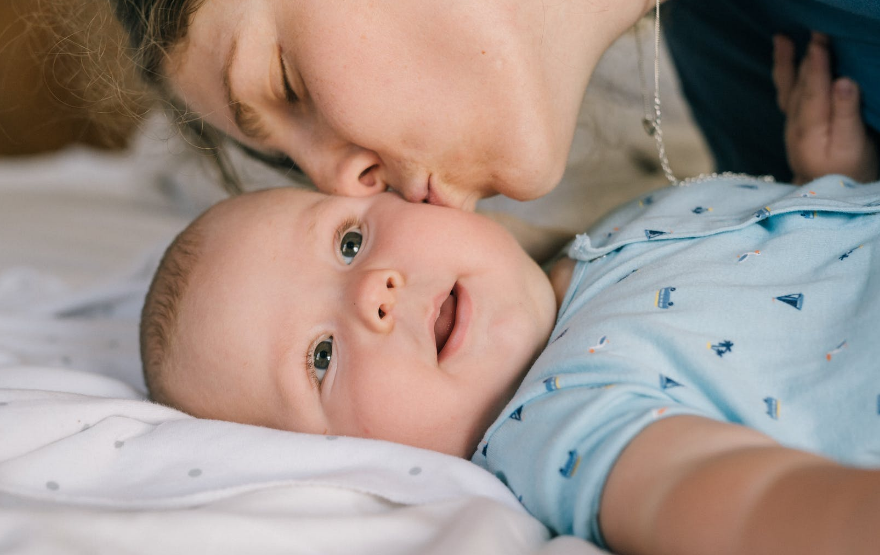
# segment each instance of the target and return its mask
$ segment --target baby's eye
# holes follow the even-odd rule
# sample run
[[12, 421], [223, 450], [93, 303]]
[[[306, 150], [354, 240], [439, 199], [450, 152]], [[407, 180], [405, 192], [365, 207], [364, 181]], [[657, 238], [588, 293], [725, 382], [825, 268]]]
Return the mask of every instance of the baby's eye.
[[312, 357], [312, 366], [315, 372], [315, 376], [320, 383], [322, 381], [328, 368], [329, 368], [332, 356], [332, 337], [321, 341], [316, 345]]
[[345, 263], [350, 264], [361, 248], [363, 237], [362, 233], [357, 229], [351, 229], [344, 233], [340, 243], [340, 253]]

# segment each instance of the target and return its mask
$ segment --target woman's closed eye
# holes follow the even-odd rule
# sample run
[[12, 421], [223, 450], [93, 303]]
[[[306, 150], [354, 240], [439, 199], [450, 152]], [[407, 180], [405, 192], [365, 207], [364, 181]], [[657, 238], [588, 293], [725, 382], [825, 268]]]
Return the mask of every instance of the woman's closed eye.
[[280, 171], [285, 174], [292, 173], [294, 178], [301, 179], [306, 177], [305, 173], [297, 163], [287, 155], [282, 153], [266, 153], [250, 147], [231, 138], [229, 140], [239, 148], [242, 152], [255, 159], [262, 162], [275, 169]]
[[333, 342], [333, 337], [328, 337], [321, 340], [314, 344], [307, 356], [307, 364], [310, 376], [316, 387], [320, 386], [330, 366], [332, 358]]
[[283, 89], [286, 101], [290, 104], [294, 104], [300, 99], [291, 86], [289, 77], [288, 76], [288, 69], [281, 50], [279, 47], [279, 60], [281, 70], [282, 88]]

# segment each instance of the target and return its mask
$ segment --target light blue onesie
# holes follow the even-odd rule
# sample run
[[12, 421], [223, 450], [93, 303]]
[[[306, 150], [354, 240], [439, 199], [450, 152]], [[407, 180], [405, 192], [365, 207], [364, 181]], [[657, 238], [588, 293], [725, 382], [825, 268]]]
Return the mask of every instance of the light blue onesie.
[[612, 465], [628, 442], [653, 420], [671, 415], [692, 414], [753, 427], [792, 447], [822, 453], [843, 463], [880, 466], [880, 183], [858, 185], [838, 176], [829, 176], [800, 187], [757, 181], [722, 179], [658, 191], [625, 206], [573, 242], [568, 255], [579, 260], [547, 346], [500, 417], [487, 432], [472, 460], [504, 481], [532, 513], [557, 533], [578, 535], [604, 546], [598, 520], [599, 497]]

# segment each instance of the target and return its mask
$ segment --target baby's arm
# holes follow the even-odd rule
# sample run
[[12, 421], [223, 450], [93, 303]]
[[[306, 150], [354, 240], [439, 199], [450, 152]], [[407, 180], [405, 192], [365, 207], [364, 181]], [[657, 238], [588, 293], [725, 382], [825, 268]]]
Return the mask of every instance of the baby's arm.
[[653, 423], [633, 440], [612, 469], [601, 500], [600, 520], [604, 536], [614, 553], [674, 554], [739, 553], [745, 554], [876, 553], [880, 540], [880, 471], [847, 468], [816, 455], [782, 447], [764, 435], [748, 428], [693, 416], [675, 416]]
[[802, 183], [827, 174], [836, 173], [846, 175], [858, 181], [865, 182], [878, 180], [878, 146], [861, 119], [859, 88], [855, 82], [844, 77], [832, 81], [827, 37], [814, 33], [805, 55], [797, 70], [794, 63], [794, 44], [787, 38], [781, 35], [774, 38], [774, 58], [773, 79], [777, 89], [778, 105], [786, 116], [785, 139], [789, 163], [795, 175], [794, 183]]

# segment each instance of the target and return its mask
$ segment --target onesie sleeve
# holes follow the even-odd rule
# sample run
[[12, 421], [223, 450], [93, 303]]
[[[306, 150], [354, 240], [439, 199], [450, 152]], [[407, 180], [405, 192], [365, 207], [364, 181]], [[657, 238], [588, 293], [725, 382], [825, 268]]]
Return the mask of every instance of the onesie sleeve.
[[567, 375], [549, 377], [543, 387], [548, 391], [516, 409], [498, 426], [475, 458], [484, 457], [483, 464], [508, 486], [531, 513], [558, 534], [577, 535], [605, 548], [605, 543], [601, 533], [599, 508], [602, 492], [609, 473], [624, 448], [647, 426], [659, 419], [675, 415], [689, 414], [713, 417], [710, 411], [699, 410], [676, 401], [663, 393], [663, 389], [637, 384], [620, 384], [604, 386], [582, 386], [565, 384]]

